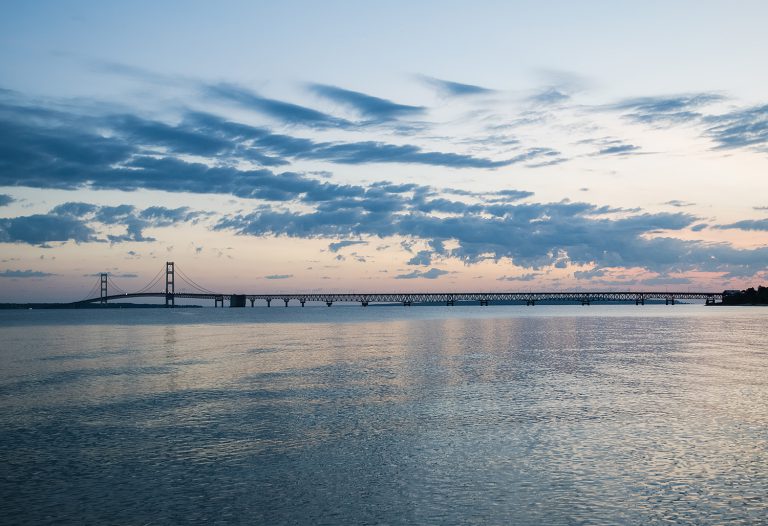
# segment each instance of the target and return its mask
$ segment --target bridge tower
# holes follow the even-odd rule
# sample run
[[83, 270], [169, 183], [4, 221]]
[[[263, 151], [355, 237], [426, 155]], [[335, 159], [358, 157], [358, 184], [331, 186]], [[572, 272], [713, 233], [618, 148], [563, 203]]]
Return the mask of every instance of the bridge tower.
[[108, 289], [108, 273], [100, 273], [100, 304], [104, 305], [107, 303]]
[[175, 307], [175, 288], [174, 284], [175, 278], [174, 262], [166, 262], [166, 273], [165, 296], [165, 307]]

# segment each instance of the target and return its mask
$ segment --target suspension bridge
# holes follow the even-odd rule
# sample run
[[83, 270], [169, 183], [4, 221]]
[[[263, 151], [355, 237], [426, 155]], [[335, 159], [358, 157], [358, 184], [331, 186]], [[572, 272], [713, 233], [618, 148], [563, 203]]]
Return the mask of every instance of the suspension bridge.
[[[286, 308], [292, 301], [304, 307], [307, 302], [323, 302], [329, 307], [337, 302], [358, 303], [364, 307], [372, 303], [400, 304], [407, 306], [426, 303], [452, 306], [460, 302], [487, 306], [493, 303], [524, 303], [528, 306], [550, 302], [590, 305], [595, 302], [619, 302], [643, 305], [650, 300], [663, 301], [669, 306], [680, 300], [703, 300], [708, 306], [723, 298], [723, 292], [616, 291], [540, 292], [492, 292], [384, 293], [278, 293], [260, 294], [215, 292], [200, 285], [187, 275], [172, 262], [166, 262], [165, 267], [158, 272], [149, 283], [140, 289], [130, 292], [123, 289], [116, 284], [109, 273], [102, 273], [84, 299], [70, 303], [74, 306], [96, 303], [105, 305], [110, 301], [138, 298], [163, 298], [166, 307], [174, 307], [177, 299], [214, 300], [214, 307], [224, 307], [226, 302], [231, 307], [245, 307], [248, 301], [253, 308], [257, 301], [266, 303], [269, 308], [273, 302], [283, 302]], [[182, 290], [176, 291], [177, 277]]]

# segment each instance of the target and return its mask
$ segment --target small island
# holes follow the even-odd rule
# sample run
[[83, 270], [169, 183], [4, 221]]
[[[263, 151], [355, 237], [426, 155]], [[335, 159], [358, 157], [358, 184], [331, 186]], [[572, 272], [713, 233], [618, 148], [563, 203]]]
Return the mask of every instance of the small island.
[[727, 290], [723, 292], [722, 305], [768, 305], [768, 287], [758, 286], [758, 288], [751, 287], [745, 290]]

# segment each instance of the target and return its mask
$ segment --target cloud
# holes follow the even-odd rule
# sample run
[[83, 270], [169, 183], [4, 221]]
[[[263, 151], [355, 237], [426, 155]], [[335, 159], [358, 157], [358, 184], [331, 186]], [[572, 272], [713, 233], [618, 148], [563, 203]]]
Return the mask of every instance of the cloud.
[[179, 223], [189, 223], [194, 224], [201, 216], [206, 215], [204, 212], [191, 210], [188, 206], [171, 209], [160, 206], [152, 206], [141, 211], [138, 215], [140, 218], [150, 222], [152, 226], [159, 227], [168, 226]]
[[409, 273], [397, 275], [393, 278], [398, 279], [414, 279], [418, 278], [431, 279], [436, 279], [443, 275], [447, 274], [450, 272], [435, 268], [431, 268], [430, 270], [424, 271], [415, 270]]
[[358, 245], [367, 245], [368, 243], [367, 241], [357, 240], [342, 240], [342, 241], [331, 243], [328, 248], [331, 252], [336, 253], [341, 249], [349, 246]]
[[749, 231], [768, 231], [768, 219], [762, 219], [758, 220], [744, 220], [729, 224], [712, 226], [713, 228], [720, 229], [735, 229]]
[[52, 276], [55, 276], [56, 274], [38, 271], [28, 270], [6, 270], [1, 272], [0, 273], [0, 278], [40, 278]]
[[720, 115], [706, 117], [705, 122], [709, 125], [704, 134], [715, 141], [718, 149], [750, 148], [763, 152], [768, 152], [768, 105], [762, 105], [734, 111]]
[[416, 253], [412, 258], [407, 261], [406, 265], [418, 265], [427, 266], [432, 263], [432, 251], [428, 250], [424, 250]]
[[230, 84], [222, 83], [221, 84], [209, 85], [203, 88], [204, 94], [209, 97], [236, 103], [241, 106], [261, 113], [287, 124], [300, 125], [316, 128], [353, 128], [353, 123], [324, 113], [316, 110], [295, 104], [263, 97], [245, 88]]
[[318, 95], [344, 105], [353, 109], [365, 118], [378, 122], [393, 120], [398, 118], [419, 115], [425, 111], [425, 107], [398, 104], [391, 101], [362, 93], [328, 85], [316, 84], [311, 84], [310, 89]]
[[273, 274], [275, 275], [270, 275], [264, 276], [264, 279], [273, 280], [277, 280], [288, 279], [293, 277], [293, 274]]
[[551, 105], [562, 103], [569, 101], [571, 96], [560, 89], [553, 87], [549, 87], [542, 90], [530, 97], [529, 100], [538, 104]]
[[534, 280], [542, 274], [540, 273], [528, 273], [518, 276], [502, 276], [496, 279], [499, 281], [518, 281], [525, 282]]
[[638, 145], [624, 144], [618, 144], [620, 145], [609, 146], [601, 149], [593, 155], [605, 156], [603, 155], [627, 155], [636, 152], [641, 149]]
[[688, 202], [679, 200], [671, 200], [664, 203], [662, 204], [668, 205], [679, 208], [686, 207], [695, 206], [695, 203]]
[[0, 206], [6, 206], [15, 201], [15, 200], [12, 196], [5, 194], [0, 194]]
[[[496, 160], [458, 153], [429, 151], [412, 144], [392, 144], [375, 141], [349, 142], [325, 142], [273, 133], [265, 129], [232, 122], [209, 114], [190, 112], [174, 126], [126, 115], [90, 117], [38, 107], [22, 107], [0, 104], [0, 185], [64, 189], [94, 188], [127, 190], [146, 189], [179, 192], [229, 194], [239, 197], [289, 201], [306, 192], [336, 193], [345, 192], [343, 187], [292, 172], [274, 173], [269, 168], [239, 169], [236, 165], [246, 162], [275, 166], [302, 159], [352, 165], [379, 163], [417, 164], [455, 168], [498, 168], [558, 154], [552, 149], [532, 148], [510, 159]], [[208, 162], [192, 162], [187, 156], [207, 158]], [[27, 114], [34, 111], [36, 118], [32, 119]]]
[[626, 99], [607, 108], [624, 112], [624, 117], [635, 122], [649, 124], [667, 124], [686, 123], [700, 120], [703, 116], [697, 110], [704, 106], [723, 101], [724, 97], [718, 93], [699, 93], [668, 96], [645, 97]]
[[444, 95], [461, 97], [466, 96], [494, 93], [494, 90], [475, 85], [461, 83], [449, 81], [427, 76], [420, 76], [421, 80], [436, 89]]
[[[204, 213], [183, 207], [172, 209], [156, 206], [141, 210], [131, 205], [101, 206], [80, 202], [68, 202], [54, 207], [46, 214], [40, 214], [10, 218], [0, 218], [0, 242], [15, 243], [24, 243], [44, 246], [51, 242], [62, 242], [73, 241], [77, 243], [100, 242], [118, 243], [123, 242], [147, 242], [156, 240], [143, 234], [144, 229], [151, 227], [166, 227], [178, 223], [193, 222]], [[125, 228], [124, 234], [109, 233], [105, 235], [98, 233], [104, 226], [116, 226]]]
[[24, 243], [36, 245], [45, 245], [50, 242], [62, 242], [71, 240], [79, 243], [96, 241], [95, 231], [79, 219], [65, 216], [37, 214], [29, 216], [23, 216], [12, 218], [0, 218], [0, 243]]

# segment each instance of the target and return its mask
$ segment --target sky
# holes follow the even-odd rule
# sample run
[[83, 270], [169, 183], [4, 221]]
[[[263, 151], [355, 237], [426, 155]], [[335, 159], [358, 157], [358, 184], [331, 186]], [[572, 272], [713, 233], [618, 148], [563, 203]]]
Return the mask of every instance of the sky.
[[754, 1], [586, 2], [297, 2], [104, 2], [32, 0], [6, 3], [0, 21], [0, 302], [83, 300], [103, 271], [125, 291], [140, 290], [170, 261], [202, 287], [224, 293], [587, 290], [725, 290], [768, 282], [768, 56], [768, 3]]

